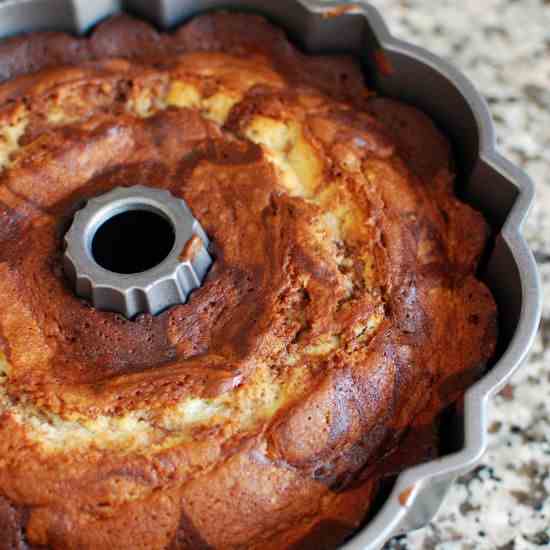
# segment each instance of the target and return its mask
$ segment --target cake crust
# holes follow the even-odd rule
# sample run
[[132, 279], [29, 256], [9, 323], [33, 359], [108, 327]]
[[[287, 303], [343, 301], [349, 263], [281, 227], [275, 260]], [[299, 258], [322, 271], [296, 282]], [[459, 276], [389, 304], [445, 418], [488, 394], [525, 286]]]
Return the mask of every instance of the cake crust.
[[[333, 548], [358, 528], [367, 514], [381, 478], [426, 457], [411, 452], [414, 434], [427, 433], [426, 453], [433, 453], [437, 418], [480, 374], [496, 348], [496, 307], [490, 292], [474, 275], [489, 233], [482, 216], [454, 196], [451, 149], [446, 139], [423, 113], [367, 90], [358, 64], [349, 57], [307, 57], [291, 45], [282, 32], [257, 16], [217, 13], [199, 17], [170, 34], [159, 33], [145, 23], [121, 15], [103, 23], [86, 39], [54, 33], [37, 33], [0, 42], [0, 215], [0, 550], [39, 548], [249, 549]], [[86, 199], [119, 186], [138, 184], [162, 187], [185, 199], [213, 242], [215, 263], [202, 287], [185, 303], [155, 317], [144, 315], [129, 321], [115, 314], [97, 311], [73, 295], [61, 269], [61, 242], [72, 216]]]

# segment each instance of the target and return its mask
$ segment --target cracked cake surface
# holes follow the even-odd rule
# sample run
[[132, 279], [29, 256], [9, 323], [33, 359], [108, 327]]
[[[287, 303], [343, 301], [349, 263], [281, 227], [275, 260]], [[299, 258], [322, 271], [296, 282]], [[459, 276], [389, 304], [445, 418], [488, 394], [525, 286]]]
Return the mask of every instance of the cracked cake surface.
[[[257, 16], [217, 13], [198, 17], [168, 35], [126, 16], [111, 18], [82, 40], [58, 33], [37, 33], [0, 42], [0, 299], [0, 533], [0, 549], [61, 548], [332, 548], [357, 528], [366, 517], [381, 479], [437, 452], [437, 416], [482, 373], [496, 346], [496, 307], [489, 291], [474, 275], [489, 233], [483, 216], [455, 198], [451, 148], [446, 139], [424, 114], [406, 105], [378, 96], [366, 87], [359, 65], [350, 57], [306, 56], [289, 43], [283, 32]], [[215, 262], [203, 284], [187, 301], [156, 316], [141, 315], [132, 320], [94, 309], [74, 295], [62, 272], [62, 242], [74, 212], [92, 197], [116, 187], [141, 185], [163, 188], [186, 201], [212, 241]]]

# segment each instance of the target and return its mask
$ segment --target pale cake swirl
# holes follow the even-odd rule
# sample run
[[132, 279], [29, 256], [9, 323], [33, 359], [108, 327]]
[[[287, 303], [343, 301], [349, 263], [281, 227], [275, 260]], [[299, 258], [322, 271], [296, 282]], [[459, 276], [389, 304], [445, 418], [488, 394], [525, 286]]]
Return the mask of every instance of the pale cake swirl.
[[[480, 374], [496, 348], [496, 308], [489, 291], [475, 274], [489, 232], [481, 215], [454, 197], [450, 146], [428, 118], [411, 107], [378, 97], [365, 87], [359, 66], [347, 57], [307, 57], [292, 47], [280, 30], [251, 15], [211, 14], [195, 19], [172, 34], [160, 34], [141, 22], [123, 17], [106, 21], [86, 40], [47, 32], [0, 42], [0, 214], [0, 518], [0, 549], [67, 549], [332, 548], [364, 521], [380, 479], [435, 451], [436, 417]], [[75, 297], [62, 272], [62, 239], [73, 214], [87, 199], [115, 187], [139, 184], [164, 188], [185, 199], [212, 240], [215, 263], [203, 285], [188, 302], [154, 317], [144, 315], [130, 321], [116, 314], [97, 311]]]

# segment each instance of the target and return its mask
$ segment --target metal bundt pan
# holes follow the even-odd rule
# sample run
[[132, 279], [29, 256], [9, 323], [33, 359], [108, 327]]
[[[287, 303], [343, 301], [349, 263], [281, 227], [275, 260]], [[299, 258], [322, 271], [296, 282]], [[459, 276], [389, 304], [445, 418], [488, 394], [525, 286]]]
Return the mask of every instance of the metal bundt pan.
[[326, 53], [345, 52], [360, 57], [365, 66], [367, 78], [382, 94], [394, 97], [419, 107], [431, 116], [452, 141], [459, 170], [458, 193], [463, 199], [483, 212], [491, 224], [496, 238], [481, 275], [497, 299], [500, 321], [500, 342], [498, 358], [482, 379], [466, 392], [461, 413], [455, 412], [446, 418], [443, 430], [447, 454], [438, 459], [406, 470], [397, 479], [389, 495], [373, 518], [344, 547], [349, 550], [377, 549], [392, 536], [423, 526], [433, 518], [453, 480], [475, 466], [481, 459], [487, 447], [487, 407], [489, 398], [501, 388], [525, 359], [538, 327], [541, 307], [541, 292], [535, 261], [522, 234], [522, 226], [534, 198], [533, 184], [525, 174], [496, 151], [494, 129], [487, 106], [472, 84], [455, 68], [425, 50], [399, 40], [391, 35], [378, 12], [367, 2], [344, 3], [309, 0], [142, 0], [8, 0], [0, 3], [0, 37], [36, 30], [62, 30], [80, 33], [86, 32], [102, 18], [122, 10], [141, 15], [161, 28], [171, 27], [202, 11], [218, 8], [244, 9], [262, 13], [287, 29], [292, 39], [308, 52]]

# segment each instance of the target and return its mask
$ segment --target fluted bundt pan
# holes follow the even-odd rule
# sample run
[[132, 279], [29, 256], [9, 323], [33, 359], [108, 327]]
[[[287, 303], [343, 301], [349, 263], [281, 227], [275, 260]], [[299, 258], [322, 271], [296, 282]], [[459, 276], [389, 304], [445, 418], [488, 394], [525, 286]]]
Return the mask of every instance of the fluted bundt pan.
[[[454, 68], [428, 52], [392, 37], [378, 12], [368, 3], [319, 2], [312, 0], [130, 0], [119, 2], [108, 0], [9, 0], [0, 4], [0, 37], [38, 30], [63, 30], [84, 34], [102, 18], [122, 10], [138, 14], [162, 28], [169, 28], [202, 11], [218, 8], [244, 9], [261, 13], [284, 27], [295, 42], [311, 53], [346, 52], [362, 58], [369, 83], [383, 94], [416, 105], [433, 118], [453, 143], [457, 164], [460, 197], [483, 213], [491, 225], [496, 236], [480, 275], [491, 290], [498, 304], [500, 338], [497, 357], [483, 378], [466, 392], [463, 404], [445, 416], [442, 431], [446, 452], [442, 457], [406, 470], [398, 478], [377, 512], [361, 531], [344, 546], [348, 549], [377, 549], [391, 536], [423, 526], [433, 517], [440, 505], [448, 487], [457, 476], [472, 468], [481, 458], [487, 446], [487, 404], [490, 397], [501, 388], [524, 360], [535, 334], [540, 317], [541, 295], [535, 262], [521, 233], [523, 223], [533, 199], [533, 184], [523, 172], [496, 152], [494, 130], [487, 107], [470, 82]], [[6, 71], [0, 64], [0, 80]]]

